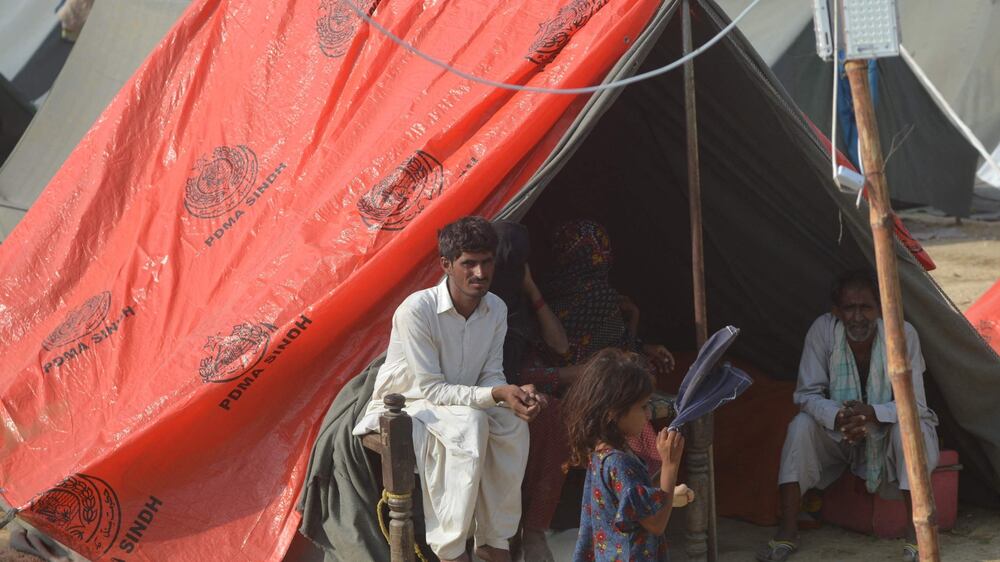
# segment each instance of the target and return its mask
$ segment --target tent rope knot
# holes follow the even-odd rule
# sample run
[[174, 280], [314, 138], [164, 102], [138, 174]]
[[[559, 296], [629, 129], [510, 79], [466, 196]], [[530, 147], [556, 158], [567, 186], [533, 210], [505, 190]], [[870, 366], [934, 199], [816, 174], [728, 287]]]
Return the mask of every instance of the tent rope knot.
[[[392, 493], [387, 490], [383, 490], [382, 496], [377, 505], [376, 510], [378, 521], [381, 531], [387, 542], [391, 544], [389, 537], [388, 529], [384, 520], [383, 511], [383, 507], [387, 506], [389, 500], [399, 501], [400, 500], [405, 500], [409, 501], [413, 498], [411, 493], [398, 494]], [[414, 551], [417, 558], [422, 562], [429, 562], [423, 554], [418, 545], [414, 543]]]

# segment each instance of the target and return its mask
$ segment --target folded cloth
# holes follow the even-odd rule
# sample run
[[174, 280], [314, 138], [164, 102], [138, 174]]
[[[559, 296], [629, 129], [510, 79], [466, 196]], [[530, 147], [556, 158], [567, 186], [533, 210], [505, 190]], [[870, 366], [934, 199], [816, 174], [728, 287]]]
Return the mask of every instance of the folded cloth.
[[685, 376], [680, 386], [675, 405], [677, 414], [670, 425], [670, 429], [679, 429], [685, 424], [713, 411], [721, 405], [734, 399], [745, 391], [753, 382], [751, 377], [741, 370], [728, 363], [718, 364], [723, 355], [739, 333], [738, 329], [730, 325], [714, 333], [702, 347], [697, 357]]

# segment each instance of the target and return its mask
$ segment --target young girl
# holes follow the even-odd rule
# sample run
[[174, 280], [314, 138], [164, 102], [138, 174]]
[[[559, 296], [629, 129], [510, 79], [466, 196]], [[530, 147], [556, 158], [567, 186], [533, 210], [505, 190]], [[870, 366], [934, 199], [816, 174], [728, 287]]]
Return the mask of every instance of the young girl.
[[653, 380], [644, 360], [636, 354], [610, 348], [601, 351], [588, 363], [582, 375], [568, 391], [563, 407], [571, 452], [570, 464], [579, 466], [589, 456], [589, 465], [584, 491], [580, 529], [573, 561], [669, 561], [666, 542], [663, 535], [673, 507], [687, 504], [692, 495], [685, 485], [674, 487], [685, 441], [679, 433], [663, 430], [656, 436], [656, 445], [662, 460], [658, 487], [652, 487], [645, 464], [628, 449], [625, 439], [640, 434], [648, 420], [648, 402], [653, 390]]

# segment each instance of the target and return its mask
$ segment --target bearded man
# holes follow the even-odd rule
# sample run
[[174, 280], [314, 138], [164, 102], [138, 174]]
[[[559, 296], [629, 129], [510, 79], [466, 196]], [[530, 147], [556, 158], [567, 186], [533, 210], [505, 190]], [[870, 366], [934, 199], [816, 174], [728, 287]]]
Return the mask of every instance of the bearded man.
[[[797, 548], [799, 511], [802, 493], [812, 488], [824, 488], [834, 482], [847, 467], [864, 480], [869, 492], [898, 498], [901, 493], [911, 520], [912, 506], [895, 401], [887, 370], [886, 347], [877, 282], [868, 272], [851, 272], [838, 279], [831, 292], [832, 312], [820, 316], [808, 331], [799, 368], [797, 386], [793, 399], [801, 410], [789, 425], [782, 453], [779, 480], [782, 511], [779, 529], [774, 538], [757, 556], [757, 560], [767, 562], [786, 560]], [[936, 433], [937, 417], [927, 406], [923, 378], [925, 367], [916, 330], [907, 321], [904, 328], [913, 384], [930, 471], [937, 465], [939, 451]], [[903, 561], [917, 561], [918, 555], [911, 523], [903, 550]]]

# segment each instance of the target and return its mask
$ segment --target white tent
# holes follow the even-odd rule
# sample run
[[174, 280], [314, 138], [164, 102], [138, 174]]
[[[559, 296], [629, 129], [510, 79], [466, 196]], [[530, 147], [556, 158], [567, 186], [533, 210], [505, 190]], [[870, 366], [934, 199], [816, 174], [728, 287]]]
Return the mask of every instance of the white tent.
[[4, 0], [2, 9], [0, 9], [0, 74], [10, 80], [16, 77], [58, 24], [56, 10], [60, 4], [59, 0]]
[[[1000, 186], [1000, 168], [982, 160], [993, 146], [1000, 152], [1000, 57], [1000, 4], [994, 0], [964, 0], [957, 2], [942, 2], [938, 0], [898, 0], [902, 41], [907, 56], [901, 57], [910, 75], [897, 81], [896, 86], [909, 86], [912, 82], [922, 86], [922, 92], [908, 91], [909, 99], [908, 110], [921, 108], [923, 99], [930, 100], [937, 108], [938, 114], [950, 123], [955, 134], [934, 136], [939, 144], [956, 141], [959, 136], [967, 146], [957, 150], [975, 151], [980, 179]], [[819, 89], [797, 92], [793, 84], [788, 83], [789, 72], [782, 73], [779, 68], [806, 64], [832, 72], [829, 63], [821, 63], [813, 48], [811, 58], [807, 47], [815, 41], [812, 29], [812, 3], [804, 0], [770, 0], [759, 4], [740, 24], [740, 28], [807, 114], [811, 113], [809, 106], [830, 101], [816, 99]], [[964, 175], [960, 186], [934, 179], [938, 187], [930, 189], [963, 191], [970, 200], [974, 179], [966, 181]], [[719, 0], [719, 4], [732, 16], [749, 5], [750, 0]], [[894, 123], [902, 127], [909, 125], [923, 126], [925, 130], [936, 126], [927, 122], [921, 123], [904, 114]], [[910, 160], [910, 165], [935, 166], [943, 163], [932, 155], [928, 158], [917, 157]], [[830, 124], [828, 119], [815, 124], [829, 133]], [[929, 141], [923, 150], [933, 148]], [[813, 99], [802, 99], [810, 94]]]
[[[6, 238], [105, 108], [179, 17], [190, 0], [97, 0], [77, 42], [42, 106], [10, 156], [0, 169], [0, 240]], [[29, 0], [23, 4], [59, 4], [51, 1]], [[0, 55], [4, 54], [2, 28], [0, 28]]]

